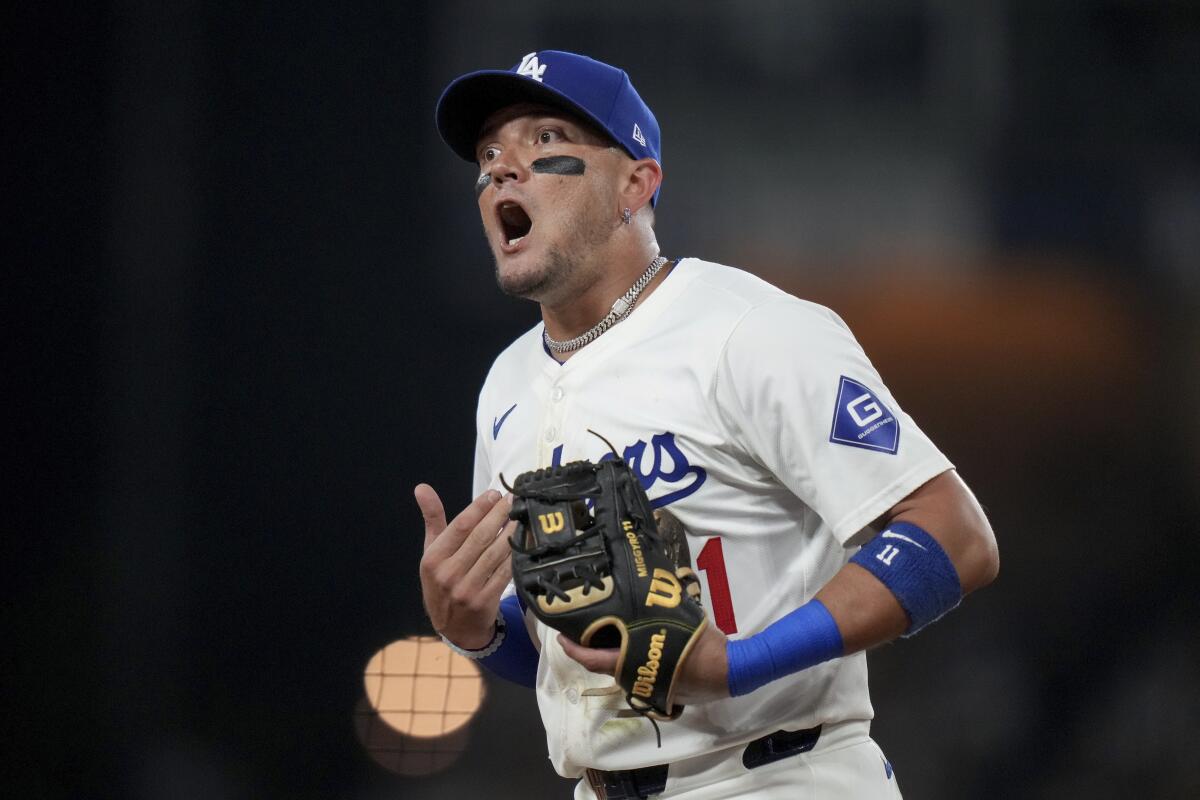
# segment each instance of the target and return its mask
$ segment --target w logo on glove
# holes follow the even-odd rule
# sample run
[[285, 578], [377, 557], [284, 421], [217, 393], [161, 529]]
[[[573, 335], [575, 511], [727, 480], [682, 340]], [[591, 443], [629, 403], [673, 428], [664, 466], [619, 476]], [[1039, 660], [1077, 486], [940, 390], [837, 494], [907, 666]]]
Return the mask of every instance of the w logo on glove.
[[539, 514], [538, 517], [539, 524], [544, 534], [551, 534], [563, 530], [565, 524], [564, 515], [562, 511], [558, 511], [545, 514]]
[[676, 608], [681, 601], [682, 587], [676, 575], [664, 568], [655, 568], [645, 603], [646, 607], [657, 606], [668, 608]]

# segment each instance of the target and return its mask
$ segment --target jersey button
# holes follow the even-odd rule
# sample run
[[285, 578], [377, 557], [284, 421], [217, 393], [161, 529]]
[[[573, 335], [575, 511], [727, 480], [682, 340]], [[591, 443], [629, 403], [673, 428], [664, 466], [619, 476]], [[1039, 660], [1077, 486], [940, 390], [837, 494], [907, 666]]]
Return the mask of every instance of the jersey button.
[[552, 399], [556, 402], [561, 401], [565, 393], [562, 387], [556, 386], [553, 390], [552, 395]]
[[566, 690], [566, 699], [573, 705], [577, 704], [580, 696], [578, 691], [575, 687], [571, 687]]

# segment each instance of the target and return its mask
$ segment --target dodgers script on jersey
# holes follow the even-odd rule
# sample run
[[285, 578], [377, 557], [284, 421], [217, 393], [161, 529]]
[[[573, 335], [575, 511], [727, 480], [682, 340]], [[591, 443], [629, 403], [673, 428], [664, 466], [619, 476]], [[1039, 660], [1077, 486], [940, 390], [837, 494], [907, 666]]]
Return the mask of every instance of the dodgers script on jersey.
[[[917, 487], [953, 466], [901, 409], [845, 325], [831, 310], [796, 298], [743, 271], [691, 258], [682, 259], [635, 313], [560, 365], [543, 347], [541, 323], [499, 355], [483, 387], [478, 405], [475, 494], [501, 486], [499, 477], [577, 459], [601, 460], [609, 450], [588, 428], [605, 436], [634, 468], [655, 507], [668, 509], [685, 526], [693, 565], [702, 580], [704, 605], [713, 623], [731, 638], [751, 635], [808, 601], [854, 554], [855, 535]], [[585, 767], [619, 770], [669, 762], [740, 744], [775, 731], [872, 718], [864, 653], [827, 662], [776, 681], [746, 696], [688, 706], [678, 720], [662, 724], [661, 750], [649, 722], [629, 711], [612, 678], [590, 673], [563, 653], [553, 631], [527, 616], [527, 623], [541, 654], [537, 676], [537, 695], [553, 765], [564, 776], [579, 776]]]

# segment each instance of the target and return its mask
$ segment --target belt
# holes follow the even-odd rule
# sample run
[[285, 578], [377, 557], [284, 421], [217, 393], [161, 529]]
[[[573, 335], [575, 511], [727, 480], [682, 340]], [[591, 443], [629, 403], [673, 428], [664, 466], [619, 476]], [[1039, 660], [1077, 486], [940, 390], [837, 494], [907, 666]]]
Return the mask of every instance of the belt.
[[[585, 772], [588, 781], [599, 800], [644, 800], [665, 790], [669, 765], [663, 764], [630, 770], [608, 771], [589, 769]], [[748, 770], [811, 750], [815, 747], [821, 732], [821, 725], [813, 728], [796, 731], [778, 731], [755, 740], [746, 745], [742, 758], [743, 764]]]

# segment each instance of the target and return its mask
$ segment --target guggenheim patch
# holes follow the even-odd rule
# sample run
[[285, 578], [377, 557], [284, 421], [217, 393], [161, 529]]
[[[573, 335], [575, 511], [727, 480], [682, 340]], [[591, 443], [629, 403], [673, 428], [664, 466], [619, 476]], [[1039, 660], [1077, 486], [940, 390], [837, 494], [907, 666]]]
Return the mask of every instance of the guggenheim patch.
[[899, 421], [867, 386], [841, 375], [837, 396], [836, 404], [829, 441], [835, 443], [893, 454], [898, 451], [900, 434]]

